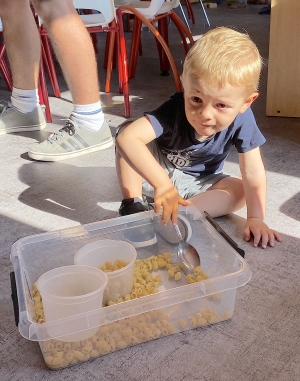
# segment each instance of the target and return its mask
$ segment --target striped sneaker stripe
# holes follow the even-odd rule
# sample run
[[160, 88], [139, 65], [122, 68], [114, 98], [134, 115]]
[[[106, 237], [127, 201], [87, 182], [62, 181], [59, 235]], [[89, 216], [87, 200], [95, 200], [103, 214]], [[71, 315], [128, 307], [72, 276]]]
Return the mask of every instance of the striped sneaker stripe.
[[71, 145], [75, 150], [79, 150], [83, 148], [81, 147], [71, 138], [69, 138], [68, 140], [67, 138], [67, 143]]
[[[90, 147], [78, 134], [74, 134], [73, 136], [69, 138], [64, 142], [61, 143], [60, 146], [63, 149], [67, 152], [78, 151], [84, 149], [82, 148], [86, 148]], [[74, 139], [74, 137], [76, 138], [78, 142], [77, 143]]]
[[80, 137], [82, 136], [79, 136], [76, 132], [73, 136], [73, 138], [75, 138], [86, 148], [90, 147], [89, 146], [89, 145], [88, 142], [87, 144], [85, 140]]
[[63, 144], [60, 144], [61, 149], [62, 148], [67, 152], [72, 152], [72, 151], [65, 143], [61, 143]]

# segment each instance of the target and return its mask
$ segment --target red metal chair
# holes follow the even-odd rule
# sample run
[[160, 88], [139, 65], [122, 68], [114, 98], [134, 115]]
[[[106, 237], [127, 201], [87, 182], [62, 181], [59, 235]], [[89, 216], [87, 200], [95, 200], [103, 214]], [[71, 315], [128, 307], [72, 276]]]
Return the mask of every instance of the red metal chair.
[[[182, 40], [185, 51], [187, 53], [189, 49], [186, 39], [188, 38], [191, 46], [195, 43], [189, 30], [185, 24], [173, 10], [175, 8], [179, 5], [179, 0], [173, 0], [165, 2], [164, 0], [138, 1], [134, 0], [128, 4], [130, 5], [120, 5], [119, 9], [125, 14], [135, 14], [131, 45], [129, 64], [129, 78], [135, 77], [141, 34], [141, 30], [142, 24], [146, 25], [153, 34], [156, 39], [160, 60], [160, 67], [162, 74], [163, 74], [169, 71], [171, 66], [177, 92], [182, 90], [179, 74], [168, 43], [168, 20], [171, 19], [177, 28]], [[154, 28], [153, 22], [158, 21], [158, 29]]]
[[5, 46], [3, 42], [0, 46], [0, 70], [2, 74], [7, 86], [10, 91], [12, 91], [12, 80], [9, 68], [6, 62], [4, 55], [5, 51]]

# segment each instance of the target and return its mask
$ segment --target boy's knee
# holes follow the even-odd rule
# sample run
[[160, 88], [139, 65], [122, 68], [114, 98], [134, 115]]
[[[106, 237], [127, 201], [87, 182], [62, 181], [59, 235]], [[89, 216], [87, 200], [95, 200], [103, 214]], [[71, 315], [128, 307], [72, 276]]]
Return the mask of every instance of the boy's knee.
[[219, 181], [210, 188], [208, 189], [218, 189], [222, 190], [227, 191], [231, 194], [233, 198], [237, 208], [238, 209], [242, 208], [246, 203], [246, 201], [243, 183], [241, 178], [233, 177], [225, 177]]
[[244, 188], [243, 184], [242, 179], [238, 178], [231, 178], [233, 182], [233, 191], [237, 202], [240, 206], [241, 209], [246, 203], [246, 200], [245, 195]]

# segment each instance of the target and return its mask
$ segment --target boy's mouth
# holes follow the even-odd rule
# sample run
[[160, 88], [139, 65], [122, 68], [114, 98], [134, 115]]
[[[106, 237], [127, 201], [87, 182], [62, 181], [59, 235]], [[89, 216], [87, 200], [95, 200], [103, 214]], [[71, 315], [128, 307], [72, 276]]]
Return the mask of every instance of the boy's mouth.
[[211, 124], [200, 123], [200, 127], [206, 129], [210, 128], [214, 128], [216, 126]]

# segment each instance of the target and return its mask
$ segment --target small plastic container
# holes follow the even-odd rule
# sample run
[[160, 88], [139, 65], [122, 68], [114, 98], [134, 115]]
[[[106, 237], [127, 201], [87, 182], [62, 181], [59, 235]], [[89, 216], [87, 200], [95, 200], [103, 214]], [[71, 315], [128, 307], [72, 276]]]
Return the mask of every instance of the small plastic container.
[[[102, 307], [103, 297], [104, 290], [108, 282], [107, 275], [102, 271], [93, 267], [87, 266], [80, 266], [73, 265], [55, 268], [41, 275], [37, 281], [37, 286], [42, 298], [45, 317], [46, 322], [51, 322], [96, 310]], [[88, 338], [97, 332], [98, 327], [71, 335], [67, 335], [61, 338], [62, 341], [76, 341], [83, 340]]]
[[104, 291], [103, 304], [107, 305], [108, 301], [112, 301], [131, 293], [133, 282], [134, 263], [136, 259], [137, 255], [136, 249], [129, 243], [122, 241], [104, 239], [89, 244], [81, 248], [76, 254], [74, 258], [74, 263], [77, 265], [86, 265], [98, 268], [102, 266], [108, 261], [113, 263], [117, 260], [122, 260], [129, 263], [126, 266], [118, 270], [107, 272], [108, 283]]

